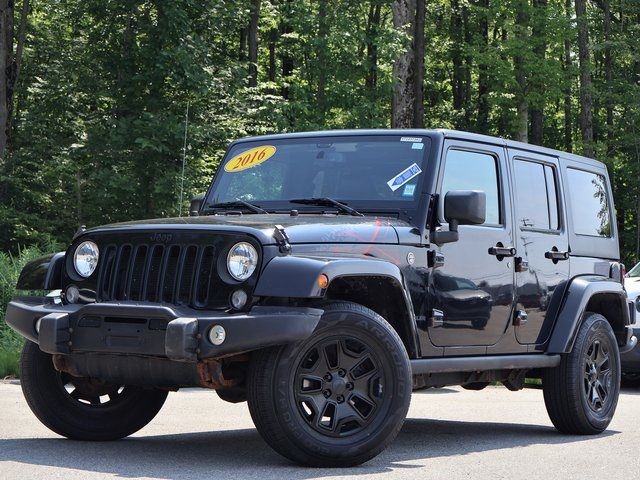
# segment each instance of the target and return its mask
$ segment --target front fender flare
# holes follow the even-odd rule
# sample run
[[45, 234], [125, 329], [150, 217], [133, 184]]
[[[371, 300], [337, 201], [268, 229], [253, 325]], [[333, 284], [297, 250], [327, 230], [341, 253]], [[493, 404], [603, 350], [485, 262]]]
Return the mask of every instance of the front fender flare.
[[[564, 300], [558, 312], [554, 327], [547, 349], [547, 353], [567, 353], [571, 352], [578, 330], [591, 299], [598, 295], [607, 295], [614, 299], [615, 303], [620, 302], [620, 314], [622, 318], [617, 323], [626, 331], [622, 332], [614, 330], [622, 346], [629, 340], [626, 336], [630, 320], [630, 312], [628, 307], [627, 298], [623, 285], [609, 278], [595, 275], [584, 275], [573, 278], [567, 287], [564, 296]], [[608, 317], [609, 321], [613, 323], [614, 319]]]
[[62, 285], [62, 275], [65, 256], [65, 252], [60, 252], [48, 255], [29, 262], [23, 267], [16, 285], [16, 290], [53, 290], [60, 289]]
[[386, 261], [377, 259], [309, 257], [292, 256], [274, 257], [264, 268], [254, 292], [256, 296], [299, 298], [322, 298], [325, 292], [318, 285], [318, 276], [324, 274], [328, 277], [329, 283], [336, 278], [347, 276], [377, 276], [393, 278], [401, 287], [403, 283], [402, 275], [398, 266]]

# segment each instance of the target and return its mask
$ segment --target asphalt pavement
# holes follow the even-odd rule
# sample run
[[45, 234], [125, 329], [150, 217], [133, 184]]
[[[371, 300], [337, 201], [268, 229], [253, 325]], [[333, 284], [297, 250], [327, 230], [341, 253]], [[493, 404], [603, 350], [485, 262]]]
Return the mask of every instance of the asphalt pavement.
[[479, 392], [466, 391], [459, 388], [446, 388], [414, 393], [409, 415], [399, 436], [389, 449], [365, 465], [349, 469], [314, 469], [297, 467], [275, 453], [266, 445], [253, 427], [246, 404], [231, 404], [221, 401], [213, 391], [187, 390], [170, 394], [164, 408], [152, 423], [130, 438], [116, 442], [98, 443], [75, 442], [57, 437], [38, 422], [25, 403], [19, 385], [2, 382], [0, 386], [0, 479], [73, 480], [154, 478], [172, 480], [201, 479], [227, 479], [294, 480], [351, 477], [361, 480], [372, 478], [391, 480], [404, 478], [445, 479], [635, 479], [640, 476], [640, 391], [623, 391], [615, 418], [608, 431], [597, 437], [579, 437], [559, 435], [553, 428], [545, 411], [541, 391], [530, 389], [513, 393], [498, 387], [491, 387]]

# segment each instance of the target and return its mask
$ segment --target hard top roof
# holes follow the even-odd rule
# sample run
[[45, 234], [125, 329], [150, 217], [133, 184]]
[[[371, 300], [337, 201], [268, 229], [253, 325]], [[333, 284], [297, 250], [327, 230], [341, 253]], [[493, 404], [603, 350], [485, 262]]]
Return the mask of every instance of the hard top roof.
[[606, 168], [603, 163], [594, 159], [544, 147], [498, 137], [448, 129], [353, 129], [349, 130], [329, 130], [275, 134], [241, 138], [233, 142], [232, 145], [248, 141], [263, 140], [261, 141], [280, 140], [290, 138], [306, 138], [336, 136], [360, 136], [383, 135], [420, 136], [428, 135], [451, 139], [466, 140], [481, 143], [503, 146], [510, 148], [569, 159], [602, 168]]

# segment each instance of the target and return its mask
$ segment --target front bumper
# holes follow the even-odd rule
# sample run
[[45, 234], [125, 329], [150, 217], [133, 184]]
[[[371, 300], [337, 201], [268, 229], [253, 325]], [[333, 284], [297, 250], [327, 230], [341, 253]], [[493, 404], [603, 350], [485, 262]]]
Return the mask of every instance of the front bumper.
[[[36, 297], [27, 297], [10, 301], [6, 313], [6, 323], [23, 336], [39, 345], [42, 351], [52, 354], [70, 355], [80, 353], [127, 354], [139, 356], [162, 357], [175, 361], [192, 362], [232, 355], [265, 347], [290, 343], [308, 338], [318, 323], [323, 312], [319, 309], [306, 308], [257, 306], [247, 313], [232, 313], [197, 310], [175, 306], [135, 302], [111, 302], [81, 305], [67, 305], [55, 304], [50, 298]], [[221, 325], [226, 330], [226, 337], [222, 345], [214, 345], [208, 338], [209, 331], [213, 325]], [[35, 327], [39, 320], [39, 332]]]

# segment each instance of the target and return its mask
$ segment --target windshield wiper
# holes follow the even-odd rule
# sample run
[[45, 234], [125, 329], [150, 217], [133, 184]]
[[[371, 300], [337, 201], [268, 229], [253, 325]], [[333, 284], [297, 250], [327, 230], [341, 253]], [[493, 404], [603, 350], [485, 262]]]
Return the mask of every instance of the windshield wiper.
[[326, 197], [320, 197], [316, 198], [310, 198], [292, 199], [288, 201], [293, 203], [309, 205], [324, 206], [331, 206], [336, 207], [340, 212], [348, 214], [354, 216], [364, 216], [363, 214], [345, 204], [333, 199]]
[[207, 205], [207, 208], [212, 209], [220, 209], [241, 208], [245, 208], [253, 213], [260, 214], [267, 214], [268, 212], [257, 205], [252, 204], [248, 202], [241, 200], [237, 200], [228, 202], [216, 203]]

